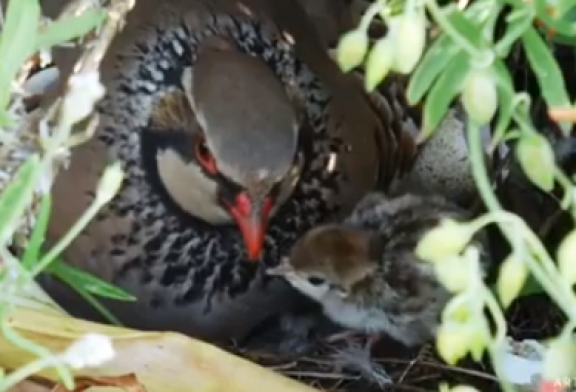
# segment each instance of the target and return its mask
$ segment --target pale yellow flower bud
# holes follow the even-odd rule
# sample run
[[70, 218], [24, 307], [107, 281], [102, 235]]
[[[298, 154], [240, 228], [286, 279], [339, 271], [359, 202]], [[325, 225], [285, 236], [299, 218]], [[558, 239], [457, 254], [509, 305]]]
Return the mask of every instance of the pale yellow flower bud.
[[388, 36], [387, 37], [380, 39], [374, 46], [370, 52], [366, 61], [365, 84], [365, 89], [370, 92], [374, 90], [385, 78], [388, 74], [394, 62], [395, 50], [395, 44], [392, 37]]
[[528, 269], [525, 263], [515, 254], [510, 254], [501, 265], [497, 285], [497, 293], [504, 308], [508, 307], [521, 291], [528, 277]]
[[396, 49], [396, 54], [394, 62], [394, 70], [402, 74], [408, 74], [412, 72], [420, 60], [422, 56], [426, 42], [426, 19], [424, 9], [420, 7], [416, 9], [408, 11], [401, 15], [394, 18], [398, 23], [391, 23], [391, 34], [395, 37]]
[[466, 246], [474, 234], [474, 230], [469, 225], [457, 222], [450, 219], [444, 219], [438, 226], [428, 232], [420, 241], [415, 250], [417, 256], [424, 260], [432, 262], [439, 262], [459, 254]]
[[490, 122], [495, 115], [498, 105], [498, 95], [495, 82], [493, 77], [489, 70], [472, 70], [466, 78], [461, 98], [464, 108], [472, 120], [479, 124], [486, 124]]
[[340, 67], [344, 72], [348, 72], [362, 63], [368, 49], [369, 43], [369, 39], [365, 31], [359, 30], [353, 30], [346, 33], [339, 41], [336, 54], [336, 60]]

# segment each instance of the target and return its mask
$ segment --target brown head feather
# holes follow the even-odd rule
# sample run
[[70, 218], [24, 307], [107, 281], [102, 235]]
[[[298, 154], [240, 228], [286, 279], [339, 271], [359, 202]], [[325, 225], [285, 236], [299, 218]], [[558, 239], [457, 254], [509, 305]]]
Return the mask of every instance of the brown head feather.
[[310, 275], [319, 275], [327, 279], [332, 283], [348, 289], [363, 279], [378, 267], [380, 245], [374, 236], [370, 232], [344, 226], [330, 225], [324, 225], [311, 230], [302, 238], [297, 243], [293, 248], [290, 255], [290, 263], [297, 272]]

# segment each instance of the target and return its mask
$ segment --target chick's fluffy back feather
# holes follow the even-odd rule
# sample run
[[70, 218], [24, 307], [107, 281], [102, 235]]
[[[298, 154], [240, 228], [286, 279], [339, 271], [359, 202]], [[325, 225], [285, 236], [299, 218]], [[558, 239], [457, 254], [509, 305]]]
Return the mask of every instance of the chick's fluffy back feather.
[[[392, 297], [402, 300], [402, 307], [406, 310], [412, 308], [415, 312], [437, 293], [444, 290], [437, 281], [432, 266], [420, 260], [415, 253], [415, 248], [424, 235], [439, 224], [442, 219], [448, 218], [460, 221], [465, 221], [471, 218], [471, 214], [455, 204], [440, 196], [431, 195], [423, 196], [411, 194], [390, 198], [382, 194], [374, 193], [365, 197], [358, 205], [349, 218], [344, 221], [344, 226], [371, 233], [371, 242], [378, 245], [372, 247], [379, 250], [378, 271], [355, 285], [353, 290], [361, 297], [365, 297], [366, 301], [384, 301], [387, 306], [395, 306]], [[486, 239], [484, 233], [479, 233], [472, 241], [481, 251], [481, 261], [485, 267], [489, 260]]]

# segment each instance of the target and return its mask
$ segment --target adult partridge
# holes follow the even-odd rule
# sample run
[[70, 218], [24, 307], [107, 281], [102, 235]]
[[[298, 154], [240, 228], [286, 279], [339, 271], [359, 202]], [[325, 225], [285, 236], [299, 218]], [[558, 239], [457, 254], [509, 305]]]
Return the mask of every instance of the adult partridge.
[[[101, 65], [101, 79], [108, 93], [98, 106], [101, 119], [94, 138], [74, 150], [70, 168], [59, 175], [53, 189], [53, 215], [48, 234], [49, 244], [64, 234], [89, 204], [105, 162], [119, 159], [127, 176], [118, 195], [73, 243], [63, 257], [69, 263], [123, 288], [139, 298], [135, 303], [110, 301], [105, 304], [126, 325], [142, 328], [175, 330], [209, 340], [241, 339], [265, 318], [290, 308], [300, 297], [282, 279], [266, 277], [261, 265], [274, 266], [302, 233], [319, 223], [344, 217], [368, 191], [387, 185], [408, 166], [415, 150], [411, 139], [404, 135], [392, 112], [385, 123], [356, 82], [341, 72], [329, 57], [316, 29], [297, 0], [164, 0], [139, 0], [128, 16], [124, 30], [115, 38]], [[56, 281], [45, 279], [44, 286], [62, 305], [92, 319], [84, 303]], [[63, 48], [55, 53], [55, 61], [64, 76], [70, 73], [79, 52]]]

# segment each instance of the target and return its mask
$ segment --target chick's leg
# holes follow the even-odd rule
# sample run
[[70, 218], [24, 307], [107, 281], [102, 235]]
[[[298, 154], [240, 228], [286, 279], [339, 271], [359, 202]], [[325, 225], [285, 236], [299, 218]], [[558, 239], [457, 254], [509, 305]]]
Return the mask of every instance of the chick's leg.
[[390, 384], [392, 380], [383, 367], [372, 359], [372, 346], [381, 338], [382, 334], [368, 334], [365, 344], [361, 345], [355, 344], [354, 341], [347, 340], [347, 346], [341, 349], [337, 349], [334, 355], [335, 365], [340, 368], [343, 367], [359, 373], [369, 381], [382, 388]]
[[371, 352], [374, 346], [382, 339], [383, 335], [384, 334], [378, 333], [371, 333], [367, 336], [366, 343], [366, 349], [370, 352]]
[[357, 339], [365, 336], [365, 333], [360, 331], [352, 330], [344, 330], [346, 331], [338, 332], [336, 333], [331, 335], [326, 338], [326, 342], [330, 344], [345, 341], [345, 342], [354, 341]]

